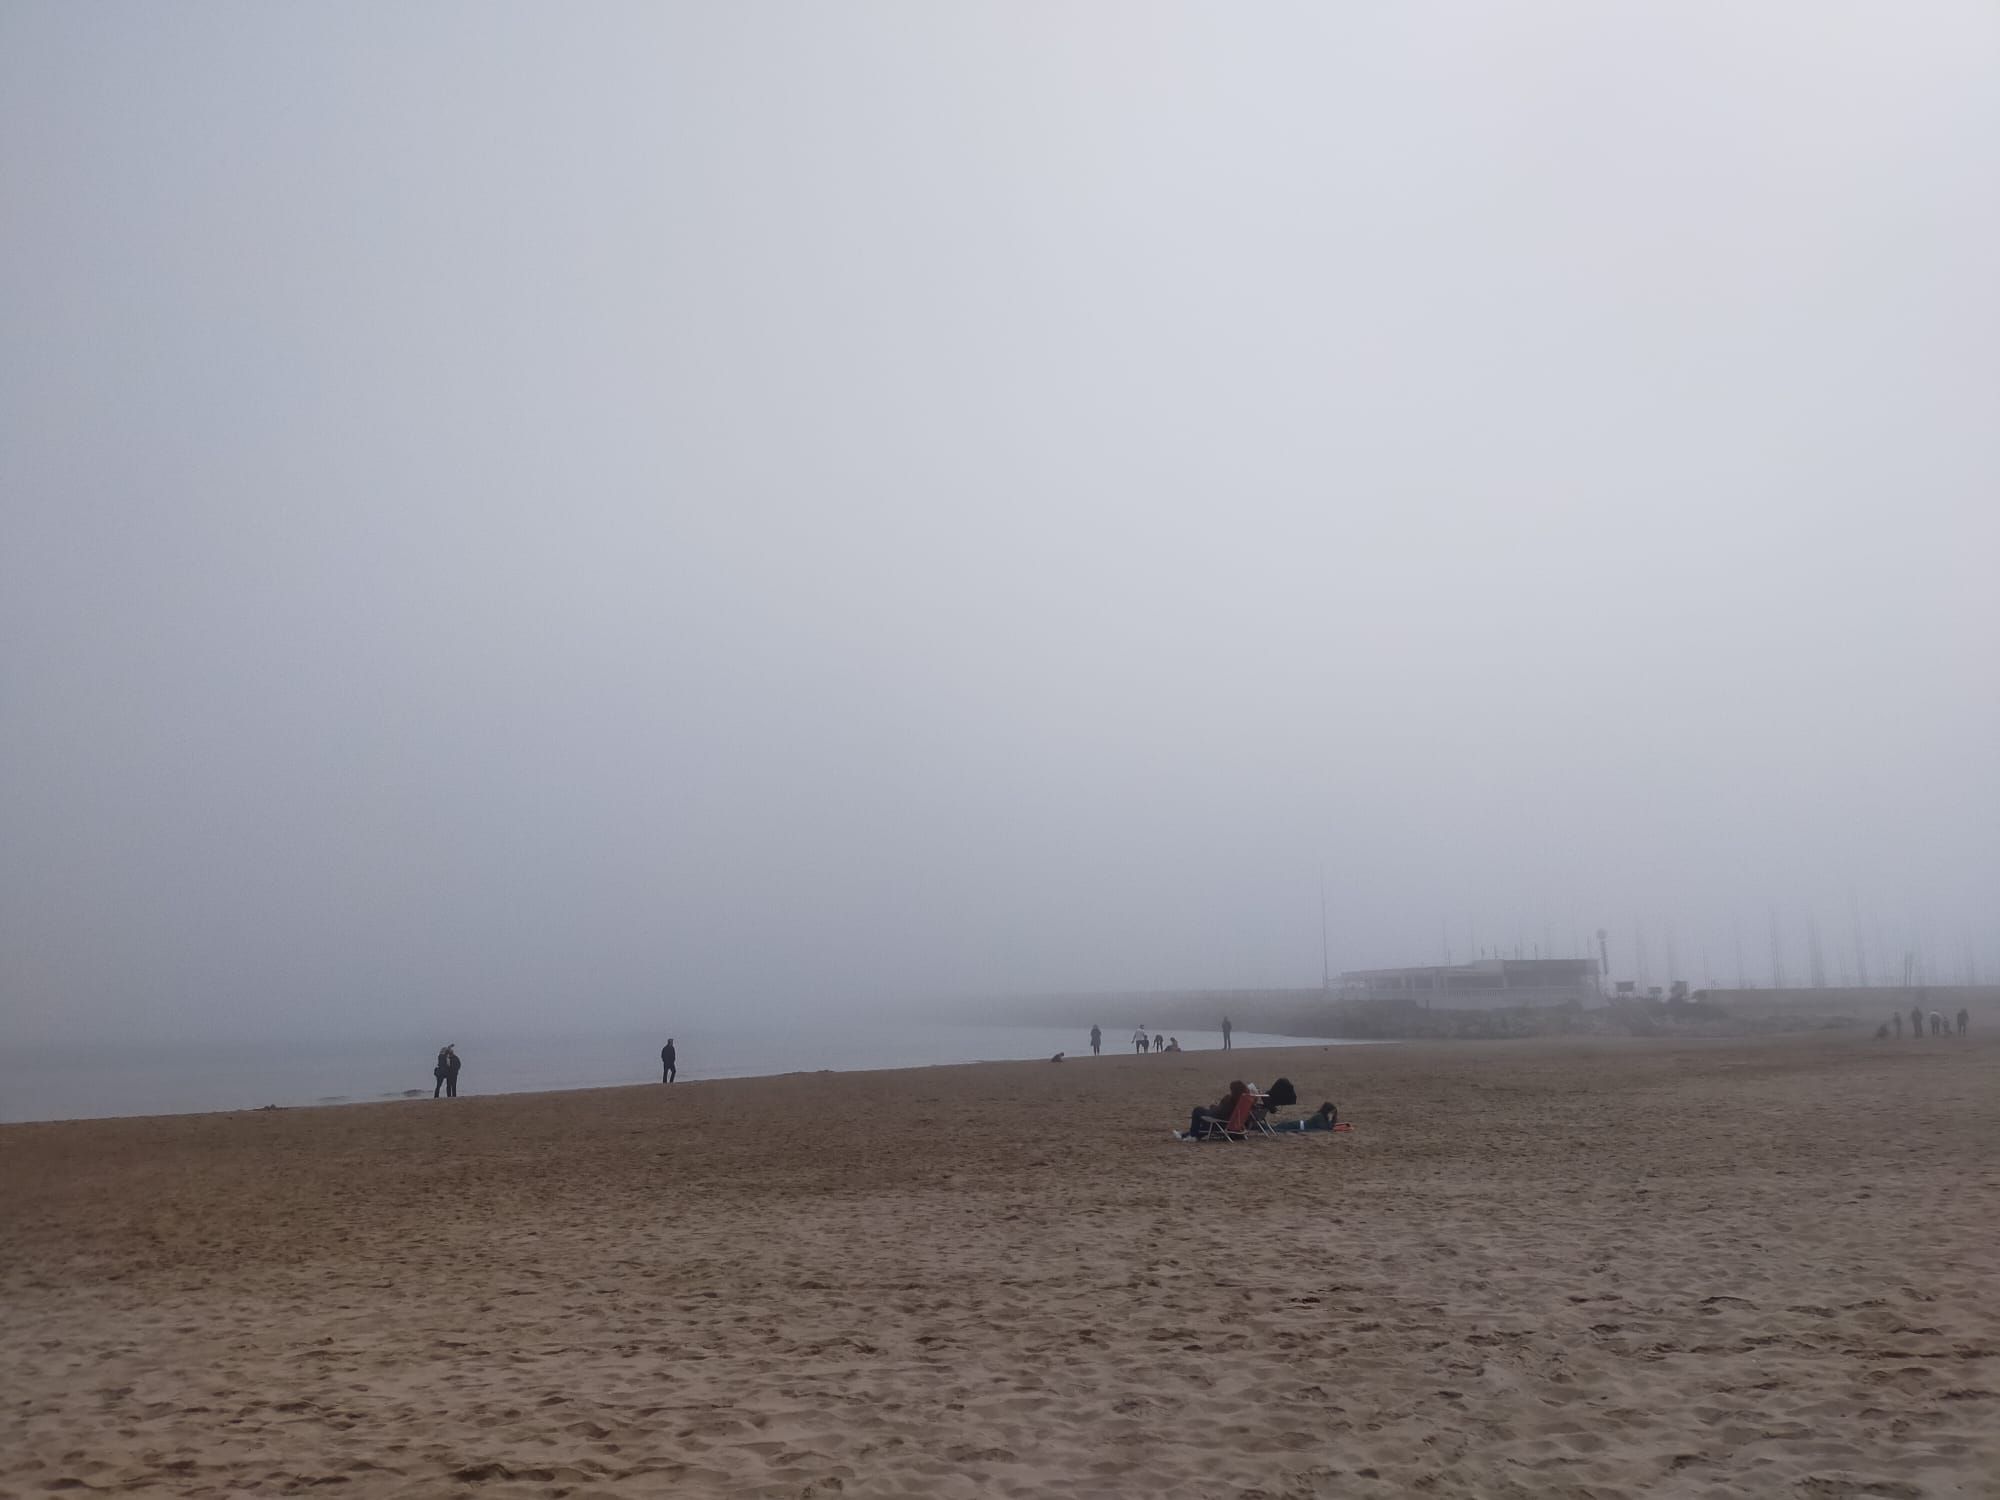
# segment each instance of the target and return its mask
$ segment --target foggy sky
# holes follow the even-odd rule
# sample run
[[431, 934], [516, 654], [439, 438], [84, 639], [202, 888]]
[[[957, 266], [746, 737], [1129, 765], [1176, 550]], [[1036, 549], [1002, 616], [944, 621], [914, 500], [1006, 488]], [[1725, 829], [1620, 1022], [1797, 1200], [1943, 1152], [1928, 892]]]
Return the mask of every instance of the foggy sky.
[[1763, 983], [1774, 908], [1796, 982], [1812, 915], [1837, 972], [1859, 927], [1878, 976], [1919, 943], [1939, 978], [2000, 973], [2000, 14], [1990, 6], [322, 5], [11, 4], [0, 35], [0, 1040], [617, 1023], [1051, 990], [1318, 983], [1323, 867], [1335, 969], [1570, 944], [1603, 925], [1623, 975], [1643, 923], [1658, 983], [1671, 927], [1686, 977], [1733, 979], [1732, 924]]

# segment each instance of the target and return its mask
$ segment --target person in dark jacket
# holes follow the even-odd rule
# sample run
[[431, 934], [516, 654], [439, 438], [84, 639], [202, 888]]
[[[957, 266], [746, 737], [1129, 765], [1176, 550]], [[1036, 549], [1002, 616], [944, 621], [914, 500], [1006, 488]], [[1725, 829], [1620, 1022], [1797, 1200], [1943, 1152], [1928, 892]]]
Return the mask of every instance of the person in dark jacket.
[[449, 1047], [439, 1049], [434, 1068], [434, 1099], [442, 1096], [448, 1071], [448, 1061]]
[[1187, 1137], [1199, 1139], [1212, 1129], [1226, 1123], [1234, 1112], [1241, 1096], [1247, 1092], [1247, 1085], [1241, 1081], [1231, 1081], [1226, 1094], [1214, 1105], [1196, 1107], [1191, 1114]]
[[1323, 1103], [1315, 1113], [1297, 1121], [1275, 1122], [1272, 1128], [1279, 1131], [1317, 1132], [1333, 1130], [1338, 1122], [1338, 1111], [1332, 1101]]
[[455, 1043], [446, 1047], [444, 1054], [445, 1075], [444, 1080], [446, 1097], [455, 1099], [458, 1095], [458, 1079], [461, 1066], [461, 1061], [455, 1050]]
[[677, 1053], [674, 1039], [670, 1037], [660, 1052], [663, 1069], [663, 1084], [675, 1081], [677, 1074]]

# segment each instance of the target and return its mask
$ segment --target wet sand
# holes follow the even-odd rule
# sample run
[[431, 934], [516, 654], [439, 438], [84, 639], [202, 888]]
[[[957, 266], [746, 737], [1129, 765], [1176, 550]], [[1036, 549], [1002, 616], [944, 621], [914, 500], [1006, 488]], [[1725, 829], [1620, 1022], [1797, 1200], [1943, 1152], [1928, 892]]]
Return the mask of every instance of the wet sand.
[[1168, 1131], [1229, 1077], [1218, 1054], [987, 1065], [214, 1116], [0, 1127], [0, 1365], [6, 1372], [0, 1496], [87, 1489], [170, 1494], [972, 1496], [1922, 1496], [2000, 1495], [2000, 1040], [1883, 1043], [1845, 1035], [1746, 1042], [1503, 1043], [1241, 1053], [1238, 1066], [1339, 1100], [1353, 1134], [1232, 1146], [1183, 1146]]

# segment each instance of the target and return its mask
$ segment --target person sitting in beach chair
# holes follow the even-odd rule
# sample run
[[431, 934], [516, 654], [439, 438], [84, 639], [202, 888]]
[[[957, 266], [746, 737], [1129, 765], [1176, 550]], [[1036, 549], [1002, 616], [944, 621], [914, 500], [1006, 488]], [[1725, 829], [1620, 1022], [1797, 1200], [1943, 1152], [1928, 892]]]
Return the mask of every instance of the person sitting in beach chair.
[[1182, 1139], [1203, 1140], [1218, 1136], [1229, 1139], [1245, 1139], [1257, 1097], [1243, 1081], [1231, 1081], [1226, 1095], [1214, 1105], [1197, 1107], [1192, 1111], [1188, 1131]]

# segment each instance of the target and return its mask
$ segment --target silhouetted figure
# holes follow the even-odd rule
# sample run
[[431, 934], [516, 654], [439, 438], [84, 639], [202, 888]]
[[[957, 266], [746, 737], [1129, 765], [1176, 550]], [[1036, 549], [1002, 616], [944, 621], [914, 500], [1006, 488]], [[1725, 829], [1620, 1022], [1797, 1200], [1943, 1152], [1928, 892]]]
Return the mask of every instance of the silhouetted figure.
[[1931, 1011], [1929, 1018], [1931, 1036], [1936, 1037], [1944, 1035], [1946, 1028], [1942, 1014], [1937, 1011]]
[[1902, 1013], [1898, 1011], [1892, 1014], [1892, 1023], [1895, 1037], [1900, 1040], [1904, 1027]]
[[434, 1099], [442, 1095], [448, 1073], [448, 1065], [449, 1047], [439, 1049], [434, 1068]]
[[1967, 1036], [1969, 1028], [1969, 1012], [1967, 1008], [1961, 1007], [1956, 1014], [1956, 1027], [1958, 1036], [1963, 1039]]
[[458, 1094], [458, 1079], [461, 1065], [461, 1061], [455, 1050], [455, 1043], [446, 1047], [444, 1055], [445, 1076], [444, 1081], [447, 1098], [456, 1098]]
[[1178, 1042], [1177, 1038], [1169, 1037], [1166, 1051], [1171, 1054], [1181, 1053], [1182, 1049]]
[[1910, 1024], [1913, 1039], [1921, 1039], [1924, 1033], [1924, 1022], [1923, 1013], [1920, 1007], [1913, 1005], [1910, 1013]]
[[1231, 1050], [1233, 1027], [1229, 1018], [1225, 1016], [1220, 1024], [1224, 1050]]
[[675, 1081], [677, 1074], [677, 1053], [674, 1039], [670, 1037], [660, 1052], [663, 1069], [663, 1084]]
[[1090, 1031], [1090, 1044], [1094, 1056], [1101, 1054], [1102, 1034], [1100, 1027], [1094, 1024]]
[[1165, 1036], [1156, 1033], [1152, 1039], [1152, 1051], [1157, 1054], [1165, 1052]]
[[1148, 1051], [1149, 1043], [1149, 1035], [1143, 1026], [1135, 1030], [1133, 1040], [1137, 1054], [1143, 1055]]

